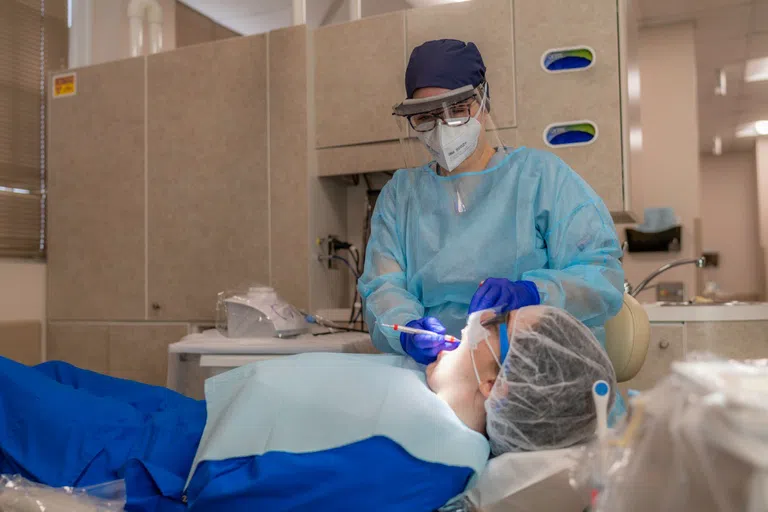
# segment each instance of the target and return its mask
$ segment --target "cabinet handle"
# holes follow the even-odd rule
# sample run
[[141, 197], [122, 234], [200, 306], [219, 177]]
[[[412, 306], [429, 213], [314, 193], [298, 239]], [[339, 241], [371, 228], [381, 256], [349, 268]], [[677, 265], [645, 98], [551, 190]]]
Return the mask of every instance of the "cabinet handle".
[[662, 349], [666, 349], [668, 348], [670, 344], [669, 341], [665, 340], [662, 339], [659, 343], [659, 347]]
[[151, 305], [152, 309], [156, 311], [157, 311], [161, 309], [161, 305], [159, 303], [155, 302], [154, 301]]

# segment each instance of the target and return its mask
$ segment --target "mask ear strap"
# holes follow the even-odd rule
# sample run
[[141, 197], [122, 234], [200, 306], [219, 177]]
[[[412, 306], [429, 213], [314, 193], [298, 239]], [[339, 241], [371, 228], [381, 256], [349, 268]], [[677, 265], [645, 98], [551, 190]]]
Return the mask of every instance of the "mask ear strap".
[[474, 355], [474, 349], [470, 348], [470, 355], [472, 362], [473, 369], [479, 386], [483, 383], [482, 382], [480, 378], [478, 370], [477, 371]]

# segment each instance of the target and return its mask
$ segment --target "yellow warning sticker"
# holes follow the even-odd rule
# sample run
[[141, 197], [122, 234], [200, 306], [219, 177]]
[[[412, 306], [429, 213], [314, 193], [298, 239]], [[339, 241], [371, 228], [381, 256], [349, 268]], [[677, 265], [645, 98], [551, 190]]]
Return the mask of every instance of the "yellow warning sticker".
[[57, 98], [61, 97], [72, 96], [76, 94], [76, 73], [66, 73], [68, 74], [57, 75], [53, 77], [53, 97]]

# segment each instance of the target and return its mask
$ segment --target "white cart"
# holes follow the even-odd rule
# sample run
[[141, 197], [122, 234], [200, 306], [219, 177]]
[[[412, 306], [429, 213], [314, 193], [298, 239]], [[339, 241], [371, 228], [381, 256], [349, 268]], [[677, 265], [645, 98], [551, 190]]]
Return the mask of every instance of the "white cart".
[[269, 337], [236, 339], [225, 337], [216, 330], [209, 330], [201, 333], [191, 334], [176, 343], [169, 345], [167, 384], [169, 388], [197, 399], [204, 399], [203, 384], [205, 379], [223, 372], [255, 361], [309, 352], [373, 353], [375, 350], [368, 334], [352, 332], [317, 335], [308, 334], [288, 339], [281, 339]]

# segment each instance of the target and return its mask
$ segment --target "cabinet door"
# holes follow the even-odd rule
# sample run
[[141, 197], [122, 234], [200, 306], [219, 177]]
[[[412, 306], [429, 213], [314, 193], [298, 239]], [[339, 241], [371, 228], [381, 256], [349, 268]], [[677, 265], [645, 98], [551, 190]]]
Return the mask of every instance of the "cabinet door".
[[695, 352], [708, 352], [721, 357], [738, 360], [749, 359], [768, 359], [768, 322], [760, 321], [753, 322], [693, 322], [686, 324], [687, 333], [687, 353], [691, 354]]
[[309, 264], [310, 259], [308, 173], [308, 108], [307, 89], [308, 85], [307, 44], [308, 30], [306, 26], [298, 26], [274, 31], [269, 34], [269, 96], [270, 208], [271, 237], [270, 242], [271, 284], [282, 298], [298, 307], [309, 308]]
[[[487, 79], [489, 84], [493, 119], [499, 129], [516, 126], [515, 109], [515, 49], [513, 37], [513, 16], [511, 0], [474, 0], [469, 2], [433, 6], [407, 11], [406, 55], [410, 56], [411, 51], [417, 46], [429, 40], [450, 38], [475, 43], [480, 51], [487, 69]], [[526, 45], [524, 40], [520, 43]]]
[[42, 346], [41, 342], [42, 336], [42, 327], [39, 321], [4, 321], [0, 323], [0, 356], [31, 366], [38, 364], [42, 362]]
[[629, 389], [644, 390], [651, 389], [663, 378], [669, 374], [672, 362], [685, 358], [684, 333], [684, 324], [651, 324], [651, 332], [650, 343], [645, 362], [639, 372], [632, 380], [620, 384], [620, 389], [625, 392]]
[[108, 353], [108, 364], [109, 374], [116, 377], [129, 379], [153, 385], [164, 386], [167, 379], [168, 345], [180, 341], [189, 331], [187, 324], [162, 324], [156, 325], [150, 324], [132, 323], [110, 325], [108, 329], [109, 348]]
[[49, 322], [47, 331], [46, 346], [46, 361], [65, 361], [78, 367], [100, 373], [107, 374], [109, 369], [109, 362], [108, 357], [109, 349], [108, 326], [104, 324], [70, 323], [61, 322]]
[[391, 115], [393, 106], [404, 99], [405, 49], [405, 15], [402, 11], [320, 28], [314, 33], [316, 132], [316, 146], [320, 148], [398, 139], [400, 134], [397, 124]]
[[214, 316], [217, 292], [248, 282], [268, 283], [269, 243], [267, 131], [266, 35], [230, 39], [209, 44], [188, 47], [148, 57], [148, 288], [149, 318], [168, 320], [209, 320]]
[[[521, 145], [550, 150], [562, 158], [593, 187], [611, 211], [623, 211], [623, 176], [618, 24], [617, 0], [581, 0], [577, 3], [565, 3], [561, 0], [514, 1], [517, 96], [517, 116], [519, 141]], [[545, 143], [544, 133], [551, 124], [569, 124], [589, 120], [597, 126], [597, 137], [590, 144], [570, 147], [552, 148]], [[594, 50], [595, 58], [592, 68], [577, 71], [553, 73], [545, 71], [542, 65], [542, 57], [551, 50], [572, 48], [586, 46]]]
[[48, 224], [48, 318], [58, 320], [137, 320], [145, 318], [145, 248], [144, 213], [145, 206], [144, 163], [144, 58], [109, 63], [76, 70], [76, 95], [49, 99], [48, 194], [47, 208]]

